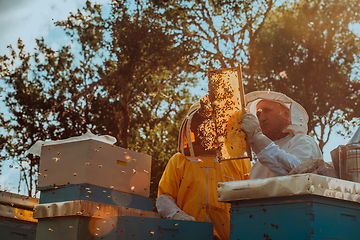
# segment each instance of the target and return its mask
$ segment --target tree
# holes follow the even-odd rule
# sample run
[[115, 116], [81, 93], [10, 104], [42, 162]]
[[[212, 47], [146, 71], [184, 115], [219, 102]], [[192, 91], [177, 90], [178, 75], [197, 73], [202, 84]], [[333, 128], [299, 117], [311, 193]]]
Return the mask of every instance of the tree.
[[175, 0], [169, 1], [153, 0], [152, 2], [156, 5], [163, 14], [167, 21], [170, 21], [176, 29], [184, 35], [194, 39], [201, 44], [200, 65], [203, 73], [213, 69], [236, 67], [241, 63], [243, 70], [243, 75], [247, 91], [253, 91], [255, 86], [254, 79], [254, 42], [276, 1], [270, 0], [243, 1], [221, 0], [203, 1]]
[[360, 87], [359, 74], [356, 70], [358, 66], [360, 50], [359, 38], [350, 29], [351, 24], [360, 22], [358, 13], [360, 9], [358, 2], [353, 0], [339, 1], [335, 0], [329, 1], [317, 0], [315, 1], [303, 1], [295, 2], [287, 7], [283, 6], [272, 12], [257, 39], [255, 48], [257, 85], [258, 89], [269, 89], [282, 92], [302, 104], [307, 111], [310, 119], [309, 130], [319, 143], [321, 150], [328, 141], [334, 127], [338, 124], [348, 127], [347, 122], [358, 116], [359, 102], [358, 96]]
[[[3, 112], [1, 112], [0, 115], [0, 153], [1, 153], [4, 147], [7, 140], [8, 140], [9, 136], [5, 136], [4, 137], [3, 132], [5, 132], [7, 122], [5, 121]], [[2, 168], [1, 162], [6, 159], [0, 155], [0, 175], [1, 173], [1, 166]], [[0, 97], [1, 99], [3, 95], [3, 91], [4, 91], [2, 87], [0, 87]]]
[[[28, 162], [32, 166], [34, 160], [25, 155], [25, 150], [37, 141], [48, 139], [55, 140], [75, 136], [90, 130], [97, 135], [108, 134], [117, 137], [117, 145], [150, 155], [153, 160], [151, 197], [155, 197], [157, 184], [167, 159], [176, 152], [176, 138], [180, 122], [189, 106], [195, 99], [189, 93], [189, 89], [196, 83], [196, 79], [188, 74], [198, 67], [193, 63], [197, 53], [197, 43], [172, 31], [171, 26], [162, 20], [146, 2], [114, 1], [109, 16], [104, 16], [99, 5], [86, 2], [86, 6], [75, 13], [71, 13], [67, 20], [55, 23], [64, 28], [66, 32], [81, 49], [76, 54], [70, 46], [64, 46], [57, 52], [46, 46], [44, 38], [37, 40], [38, 50], [34, 55], [23, 52], [23, 44], [19, 40], [18, 53], [11, 47], [12, 57], [3, 56], [1, 60], [1, 77], [12, 91], [7, 94], [6, 103], [12, 115], [7, 134], [14, 133], [14, 141], [7, 141], [5, 145], [7, 157]], [[37, 171], [37, 161], [33, 167], [26, 167], [23, 172], [28, 176]], [[29, 195], [33, 189], [33, 185], [29, 184]], [[17, 57], [21, 63], [16, 67]]]

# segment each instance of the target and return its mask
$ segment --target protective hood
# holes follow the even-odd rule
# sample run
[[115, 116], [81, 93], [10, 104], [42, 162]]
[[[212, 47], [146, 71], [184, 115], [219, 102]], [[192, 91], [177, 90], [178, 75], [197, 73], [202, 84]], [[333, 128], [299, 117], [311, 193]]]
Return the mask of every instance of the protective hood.
[[185, 156], [195, 156], [193, 144], [191, 143], [195, 142], [195, 135], [196, 133], [191, 130], [191, 126], [193, 117], [200, 107], [200, 102], [197, 102], [191, 106], [189, 111], [187, 115], [183, 121], [179, 132], [178, 143], [178, 148], [180, 153]]
[[300, 133], [307, 134], [309, 117], [305, 109], [301, 105], [285, 95], [281, 93], [268, 91], [255, 91], [245, 95], [246, 107], [250, 113], [253, 113], [256, 117], [257, 103], [262, 100], [265, 100], [277, 102], [285, 106], [290, 109], [290, 124], [282, 132], [289, 132], [295, 135]]

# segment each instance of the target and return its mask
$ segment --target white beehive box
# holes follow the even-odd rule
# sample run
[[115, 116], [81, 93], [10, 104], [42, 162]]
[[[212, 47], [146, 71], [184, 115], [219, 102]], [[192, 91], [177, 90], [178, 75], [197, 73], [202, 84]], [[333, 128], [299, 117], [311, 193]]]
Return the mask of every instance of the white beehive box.
[[47, 145], [42, 146], [41, 150], [40, 167], [38, 181], [38, 187], [58, 186], [70, 184], [80, 184], [85, 183], [143, 196], [149, 197], [151, 169], [151, 157], [147, 155], [129, 150], [96, 140], [90, 139], [86, 140], [57, 144]]

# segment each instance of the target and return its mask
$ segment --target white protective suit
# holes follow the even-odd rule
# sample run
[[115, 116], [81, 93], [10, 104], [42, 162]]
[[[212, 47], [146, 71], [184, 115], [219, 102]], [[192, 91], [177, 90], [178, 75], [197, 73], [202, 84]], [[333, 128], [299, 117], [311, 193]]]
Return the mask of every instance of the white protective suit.
[[314, 139], [307, 135], [308, 128], [307, 124], [309, 119], [305, 109], [299, 104], [282, 93], [267, 91], [256, 91], [245, 95], [246, 108], [255, 115], [257, 110], [256, 107], [257, 103], [262, 100], [275, 101], [289, 108], [290, 110], [290, 124], [282, 131], [290, 134], [285, 137], [272, 142], [264, 148], [261, 152], [257, 154], [258, 160], [251, 169], [250, 174], [250, 179], [264, 178], [287, 175], [293, 168], [299, 165], [303, 162], [323, 157], [317, 144]]

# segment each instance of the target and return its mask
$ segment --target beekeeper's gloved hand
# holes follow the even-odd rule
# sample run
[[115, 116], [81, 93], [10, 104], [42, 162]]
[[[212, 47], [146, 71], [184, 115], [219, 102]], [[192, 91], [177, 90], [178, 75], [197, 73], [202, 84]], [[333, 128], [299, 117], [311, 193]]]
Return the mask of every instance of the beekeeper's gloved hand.
[[191, 216], [180, 210], [180, 211], [175, 214], [172, 218], [172, 219], [177, 220], [183, 220], [192, 221], [196, 221], [194, 217]]
[[241, 126], [241, 130], [245, 132], [246, 136], [246, 138], [251, 146], [254, 152], [257, 154], [259, 153], [271, 143], [272, 143], [272, 140], [265, 136], [262, 132], [259, 121], [255, 115], [250, 113], [245, 113], [241, 118], [242, 123]]
[[156, 202], [156, 206], [158, 211], [161, 215], [164, 218], [168, 218], [178, 220], [196, 221], [194, 217], [190, 216], [183, 211], [177, 206], [175, 198], [166, 194], [163, 194], [158, 197]]

